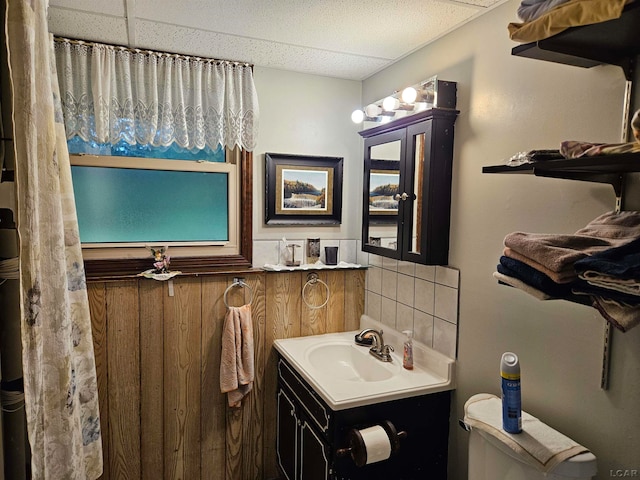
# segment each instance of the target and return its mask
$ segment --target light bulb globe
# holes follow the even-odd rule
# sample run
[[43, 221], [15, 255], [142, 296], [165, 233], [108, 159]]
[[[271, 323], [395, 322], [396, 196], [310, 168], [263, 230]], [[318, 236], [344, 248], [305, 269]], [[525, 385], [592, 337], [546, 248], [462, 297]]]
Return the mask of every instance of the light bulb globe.
[[406, 103], [411, 104], [416, 100], [417, 96], [417, 90], [412, 87], [408, 87], [403, 90], [402, 95], [402, 100]]
[[357, 123], [362, 123], [364, 120], [365, 115], [363, 111], [359, 109], [353, 111], [351, 115], [351, 119], [354, 123], [359, 124]]
[[376, 117], [380, 114], [382, 110], [381, 107], [375, 104], [369, 104], [365, 109], [366, 116], [371, 118], [375, 118]]
[[396, 109], [399, 105], [399, 103], [397, 99], [392, 96], [387, 96], [383, 101], [383, 109], [386, 111], [392, 111]]

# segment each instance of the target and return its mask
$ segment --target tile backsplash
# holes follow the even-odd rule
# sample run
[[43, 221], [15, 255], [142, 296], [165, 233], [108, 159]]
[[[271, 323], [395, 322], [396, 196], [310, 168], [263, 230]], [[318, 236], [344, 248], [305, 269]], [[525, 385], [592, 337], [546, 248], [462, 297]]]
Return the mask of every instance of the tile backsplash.
[[[324, 261], [324, 246], [339, 246], [338, 261], [368, 265], [365, 289], [365, 313], [375, 319], [397, 330], [413, 330], [415, 339], [455, 360], [457, 350], [459, 270], [443, 266], [428, 266], [395, 260], [360, 251], [360, 240], [321, 240], [321, 261]], [[256, 268], [267, 264], [284, 264], [286, 259], [285, 241], [280, 240], [262, 240], [253, 242], [253, 263]], [[287, 243], [306, 245], [306, 239], [287, 239]], [[305, 259], [304, 247], [296, 254], [296, 258]]]
[[455, 360], [457, 347], [459, 271], [450, 267], [438, 266], [428, 266], [405, 262], [360, 252], [358, 256], [358, 263], [369, 264], [366, 276], [365, 297], [365, 313], [375, 319], [397, 330], [413, 330], [415, 339]]

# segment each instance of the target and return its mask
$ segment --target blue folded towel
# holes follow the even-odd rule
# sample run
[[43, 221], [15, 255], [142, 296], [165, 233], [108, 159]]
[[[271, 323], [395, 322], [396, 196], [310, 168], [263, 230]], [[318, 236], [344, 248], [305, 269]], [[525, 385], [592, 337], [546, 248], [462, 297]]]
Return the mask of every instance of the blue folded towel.
[[534, 268], [518, 260], [505, 256], [501, 256], [497, 269], [501, 274], [516, 278], [524, 282], [528, 285], [554, 298], [567, 298], [572, 296], [572, 288], [579, 282], [584, 282], [577, 280], [573, 282], [560, 284], [555, 282], [545, 274]]
[[592, 255], [575, 262], [574, 267], [578, 275], [587, 271], [595, 271], [602, 274], [623, 279], [630, 279], [640, 281], [640, 238], [638, 238], [622, 246], [609, 249]]

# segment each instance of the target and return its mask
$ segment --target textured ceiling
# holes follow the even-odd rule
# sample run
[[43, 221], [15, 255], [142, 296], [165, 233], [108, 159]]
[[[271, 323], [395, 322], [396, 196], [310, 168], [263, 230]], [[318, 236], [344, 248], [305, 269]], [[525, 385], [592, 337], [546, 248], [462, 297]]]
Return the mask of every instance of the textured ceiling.
[[260, 66], [347, 79], [362, 80], [506, 0], [222, 0], [49, 0], [49, 29], [56, 35], [120, 45], [252, 63]]

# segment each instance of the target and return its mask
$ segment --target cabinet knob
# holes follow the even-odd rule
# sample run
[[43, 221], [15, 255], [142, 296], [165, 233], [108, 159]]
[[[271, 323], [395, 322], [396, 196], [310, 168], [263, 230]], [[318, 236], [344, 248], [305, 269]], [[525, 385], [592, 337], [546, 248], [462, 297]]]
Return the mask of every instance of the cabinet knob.
[[396, 194], [394, 197], [394, 199], [399, 201], [400, 200], [405, 201], [410, 196], [405, 192], [401, 193], [403, 194]]

